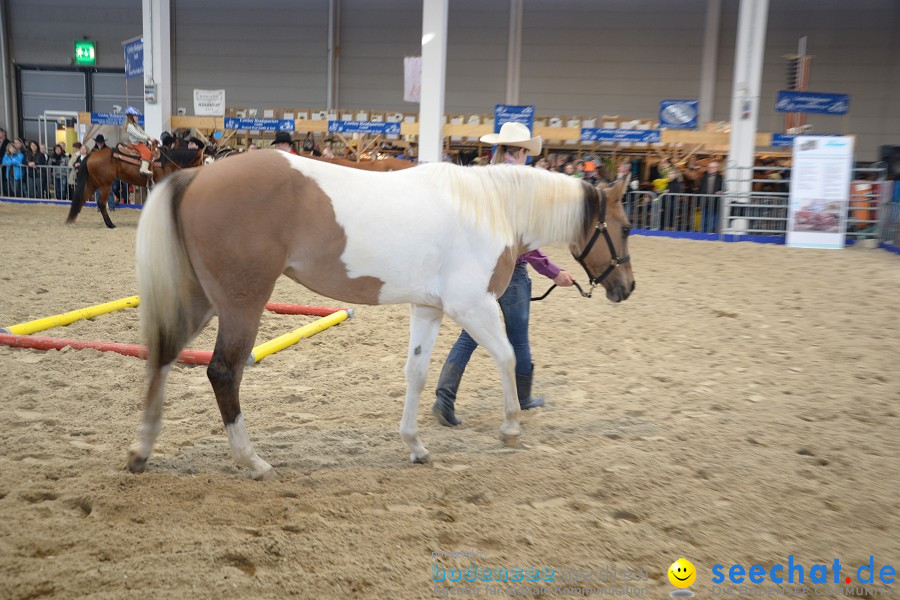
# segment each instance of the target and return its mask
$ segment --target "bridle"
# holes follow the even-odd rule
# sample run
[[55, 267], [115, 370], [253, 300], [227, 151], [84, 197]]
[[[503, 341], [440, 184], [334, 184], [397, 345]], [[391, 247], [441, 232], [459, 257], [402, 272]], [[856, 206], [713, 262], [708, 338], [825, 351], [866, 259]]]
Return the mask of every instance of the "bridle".
[[[630, 262], [630, 255], [619, 257], [611, 238], [606, 221], [607, 195], [605, 188], [600, 191], [601, 195], [600, 209], [597, 223], [592, 236], [582, 252], [576, 257], [573, 251], [573, 256], [583, 268], [589, 279], [590, 287], [586, 293], [576, 281], [572, 282], [583, 297], [588, 298], [592, 297], [593, 290], [605, 280], [619, 266]], [[611, 259], [605, 270], [598, 276], [594, 276], [584, 260], [602, 234], [609, 249]], [[558, 285], [554, 284], [542, 296], [530, 299], [533, 301], [540, 301], [547, 297]], [[626, 239], [630, 233], [630, 228], [626, 227], [622, 230]]]

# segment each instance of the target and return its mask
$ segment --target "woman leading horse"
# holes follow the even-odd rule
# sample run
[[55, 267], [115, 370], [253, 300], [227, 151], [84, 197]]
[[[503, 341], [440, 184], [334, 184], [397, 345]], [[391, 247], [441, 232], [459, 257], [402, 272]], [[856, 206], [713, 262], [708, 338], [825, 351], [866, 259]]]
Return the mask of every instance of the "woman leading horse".
[[476, 169], [436, 163], [384, 174], [355, 170], [276, 151], [247, 153], [206, 167], [176, 173], [154, 189], [138, 223], [136, 255], [142, 330], [148, 350], [148, 381], [143, 422], [129, 454], [128, 469], [142, 472], [160, 431], [165, 380], [180, 351], [218, 314], [218, 336], [208, 371], [235, 461], [259, 480], [274, 477], [274, 470], [253, 450], [240, 408], [239, 389], [245, 364], [257, 335], [260, 317], [281, 273], [322, 295], [354, 304], [412, 304], [408, 358], [406, 365], [407, 390], [400, 430], [413, 462], [427, 462], [430, 456], [417, 434], [418, 406], [432, 350], [444, 313], [453, 319], [493, 356], [502, 377], [504, 401], [502, 436], [514, 445], [520, 432], [514, 353], [502, 326], [496, 300], [510, 282], [517, 255], [553, 243], [567, 244], [586, 271], [592, 286], [603, 285], [611, 302], [625, 301], [635, 287], [626, 243], [630, 228], [621, 202], [628, 180], [603, 191], [573, 178], [523, 166], [500, 165]]

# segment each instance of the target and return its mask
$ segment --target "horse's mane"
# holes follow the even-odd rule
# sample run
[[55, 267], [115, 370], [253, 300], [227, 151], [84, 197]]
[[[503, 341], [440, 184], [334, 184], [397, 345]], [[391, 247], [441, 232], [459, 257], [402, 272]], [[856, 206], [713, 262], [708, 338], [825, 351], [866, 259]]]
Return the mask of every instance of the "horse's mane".
[[497, 165], [482, 167], [462, 167], [445, 163], [432, 163], [420, 166], [430, 170], [429, 179], [448, 186], [453, 200], [462, 216], [500, 238], [507, 245], [553, 242], [570, 238], [576, 227], [580, 227], [585, 211], [584, 182], [565, 175], [525, 166]]
[[160, 150], [160, 161], [164, 167], [169, 161], [180, 167], [187, 167], [194, 166], [198, 161], [198, 155], [202, 156], [202, 151], [198, 149], [178, 148], [171, 149], [167, 148]]

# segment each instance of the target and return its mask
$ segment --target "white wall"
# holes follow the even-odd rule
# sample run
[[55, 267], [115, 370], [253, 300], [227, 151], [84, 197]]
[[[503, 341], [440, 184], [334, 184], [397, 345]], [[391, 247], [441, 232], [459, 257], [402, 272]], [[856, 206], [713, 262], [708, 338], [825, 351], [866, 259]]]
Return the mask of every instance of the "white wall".
[[226, 106], [259, 108], [261, 117], [263, 108], [324, 108], [326, 101], [328, 0], [266, 0], [262, 3], [233, 0], [172, 0], [172, 22], [174, 31], [172, 45], [175, 98], [174, 107], [186, 107], [189, 114], [193, 114], [193, 89], [225, 89]]
[[97, 67], [125, 69], [122, 41], [142, 35], [142, 13], [140, 0], [115, 1], [109, 0], [79, 0], [75, 2], [63, 2], [51, 0], [7, 0], [9, 9], [9, 33], [12, 59], [19, 64], [36, 65], [68, 66], [73, 64], [74, 41], [86, 37], [97, 42]]
[[523, 42], [520, 101], [537, 105], [539, 114], [559, 113], [593, 115], [606, 114], [637, 118], [657, 118], [660, 99], [670, 98], [698, 98], [706, 0], [608, 0], [601, 2], [586, 0], [526, 0], [523, 21]]
[[[799, 38], [808, 36], [807, 53], [813, 55], [810, 83], [811, 91], [851, 94], [850, 113], [844, 117], [807, 115], [815, 133], [847, 133], [856, 135], [857, 160], [878, 160], [878, 146], [885, 144], [900, 144], [900, 35], [900, 3], [896, 0], [783, 0], [770, 2], [760, 106], [759, 130], [764, 131], [782, 131], [785, 115], [774, 110], [776, 92], [785, 85], [786, 64], [783, 55], [796, 53]], [[714, 120], [729, 120], [738, 0], [724, 0], [715, 112]]]
[[[539, 114], [618, 115], [635, 118], [656, 118], [661, 98], [698, 98], [705, 0], [526, 0], [524, 4], [520, 103], [536, 104]], [[327, 0], [172, 0], [175, 106], [185, 106], [191, 115], [193, 88], [225, 88], [227, 105], [266, 108], [324, 107], [326, 99]], [[812, 90], [851, 93], [851, 113], [845, 118], [810, 116], [816, 132], [857, 133], [858, 159], [876, 160], [880, 144], [900, 144], [900, 0], [779, 0], [771, 2], [762, 91], [760, 130], [780, 130], [784, 119], [774, 111], [775, 92], [783, 86], [785, 69], [782, 55], [795, 51], [798, 37], [809, 36], [809, 52], [814, 55], [811, 85]], [[340, 108], [418, 112], [418, 105], [402, 101], [402, 57], [420, 53], [422, 0], [342, 0], [340, 87]], [[121, 40], [141, 34], [140, 0], [81, 0], [72, 3], [47, 0], [9, 0], [11, 58], [21, 64], [70, 65], [73, 41], [85, 35], [98, 42], [98, 66], [122, 68]], [[446, 112], [451, 113], [488, 113], [505, 100], [509, 0], [451, 0], [449, 15]], [[726, 120], [729, 116], [738, 0], [723, 0], [714, 120]]]

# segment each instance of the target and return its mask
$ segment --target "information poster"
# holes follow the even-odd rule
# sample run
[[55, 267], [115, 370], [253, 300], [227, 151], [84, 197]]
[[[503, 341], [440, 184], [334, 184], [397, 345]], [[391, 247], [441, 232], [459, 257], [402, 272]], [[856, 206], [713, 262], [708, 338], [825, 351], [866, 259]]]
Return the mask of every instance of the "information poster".
[[789, 246], [813, 248], [843, 248], [845, 243], [846, 224], [853, 165], [853, 138], [846, 136], [801, 136], [794, 138], [789, 200], [790, 204], [789, 219], [786, 242]]

